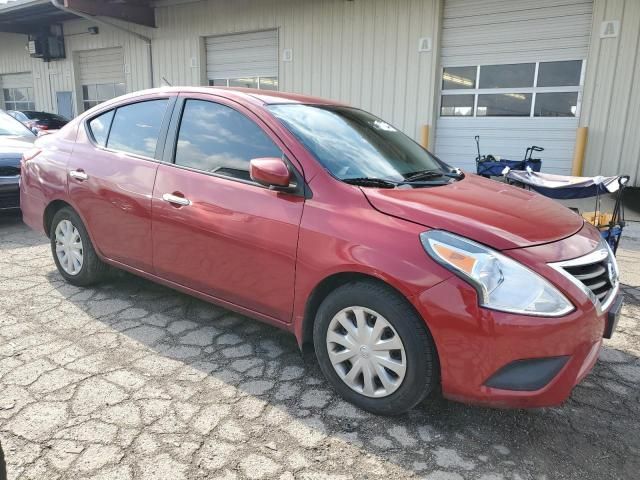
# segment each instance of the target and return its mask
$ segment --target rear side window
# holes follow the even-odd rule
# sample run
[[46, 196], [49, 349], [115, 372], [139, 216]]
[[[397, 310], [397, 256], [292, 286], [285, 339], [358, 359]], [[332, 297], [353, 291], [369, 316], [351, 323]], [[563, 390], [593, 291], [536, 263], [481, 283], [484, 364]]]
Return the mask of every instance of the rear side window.
[[197, 100], [188, 100], [185, 105], [181, 121], [174, 162], [179, 165], [250, 181], [249, 170], [250, 159], [264, 157], [282, 157], [282, 152], [264, 132], [260, 127], [247, 117], [231, 108], [213, 102]]
[[141, 102], [121, 107], [116, 110], [106, 146], [111, 149], [154, 158], [158, 138], [165, 111], [168, 103], [168, 99]]
[[102, 147], [105, 147], [109, 130], [114, 113], [114, 110], [111, 110], [93, 119], [89, 122], [89, 128], [94, 139], [97, 144]]

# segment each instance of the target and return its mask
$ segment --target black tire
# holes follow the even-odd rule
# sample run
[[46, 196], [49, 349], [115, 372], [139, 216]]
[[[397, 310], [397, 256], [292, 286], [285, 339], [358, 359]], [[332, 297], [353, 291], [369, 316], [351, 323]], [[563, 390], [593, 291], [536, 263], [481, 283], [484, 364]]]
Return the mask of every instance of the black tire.
[[[316, 355], [323, 374], [343, 398], [360, 408], [379, 415], [400, 415], [411, 409], [423, 400], [437, 385], [439, 377], [437, 354], [433, 340], [423, 321], [408, 302], [394, 290], [384, 284], [373, 281], [355, 281], [344, 285], [330, 293], [320, 305], [315, 319], [313, 337]], [[403, 343], [406, 359], [406, 374], [399, 388], [388, 396], [380, 398], [369, 397], [357, 392], [349, 387], [336, 372], [329, 358], [326, 342], [326, 336], [332, 318], [340, 311], [351, 306], [360, 306], [373, 310], [381, 315], [393, 326]]]
[[[52, 253], [55, 262], [59, 272], [67, 282], [77, 286], [88, 286], [97, 283], [103, 279], [109, 267], [98, 257], [85, 227], [79, 215], [70, 207], [65, 207], [56, 212], [53, 218], [49, 234]], [[61, 265], [56, 252], [56, 243], [55, 232], [58, 224], [64, 220], [68, 220], [77, 229], [82, 241], [83, 258], [81, 267], [78, 273], [74, 275], [67, 273]]]
[[5, 459], [4, 453], [2, 449], [2, 445], [0, 443], [0, 480], [7, 480], [6, 464]]

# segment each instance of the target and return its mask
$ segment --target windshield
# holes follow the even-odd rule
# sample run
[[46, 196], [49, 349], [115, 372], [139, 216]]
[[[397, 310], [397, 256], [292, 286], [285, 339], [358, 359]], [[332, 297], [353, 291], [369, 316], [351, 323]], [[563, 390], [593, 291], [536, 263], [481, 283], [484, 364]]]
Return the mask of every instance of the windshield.
[[34, 134], [27, 128], [21, 123], [4, 112], [0, 111], [0, 136], [33, 136]]
[[428, 152], [407, 136], [382, 120], [364, 111], [350, 107], [305, 105], [301, 104], [278, 104], [267, 107], [306, 147], [331, 174], [342, 180], [367, 178], [401, 182], [408, 180], [420, 172], [448, 173], [453, 170]]

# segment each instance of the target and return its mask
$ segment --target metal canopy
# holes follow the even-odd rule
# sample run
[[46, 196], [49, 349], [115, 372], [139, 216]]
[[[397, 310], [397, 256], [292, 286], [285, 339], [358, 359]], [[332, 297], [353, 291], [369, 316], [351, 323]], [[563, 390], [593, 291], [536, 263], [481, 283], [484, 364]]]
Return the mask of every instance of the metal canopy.
[[[50, 25], [68, 20], [76, 19], [80, 17], [55, 7], [49, 0], [16, 0], [0, 5], [0, 32], [31, 34], [39, 32]], [[150, 0], [64, 0], [64, 6], [87, 15], [109, 17], [155, 28], [155, 20], [154, 11]]]

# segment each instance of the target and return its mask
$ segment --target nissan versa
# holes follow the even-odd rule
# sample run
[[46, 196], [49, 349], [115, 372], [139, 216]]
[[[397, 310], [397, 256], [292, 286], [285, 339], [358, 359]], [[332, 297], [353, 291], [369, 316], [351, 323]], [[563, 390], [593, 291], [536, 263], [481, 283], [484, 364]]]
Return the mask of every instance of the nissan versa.
[[542, 196], [451, 168], [383, 120], [361, 110], [316, 98], [254, 90], [185, 87], [143, 91], [106, 102], [79, 116], [53, 135], [41, 137], [22, 160], [21, 202], [25, 222], [50, 236], [53, 257], [61, 276], [74, 285], [89, 285], [101, 279], [109, 266], [120, 268], [293, 332], [301, 347], [313, 347], [323, 373], [341, 396], [360, 407], [379, 414], [399, 414], [416, 405], [437, 387], [449, 399], [496, 406], [535, 407], [561, 404], [596, 362], [603, 338], [612, 334], [621, 305], [616, 261], [597, 231], [573, 212]]

